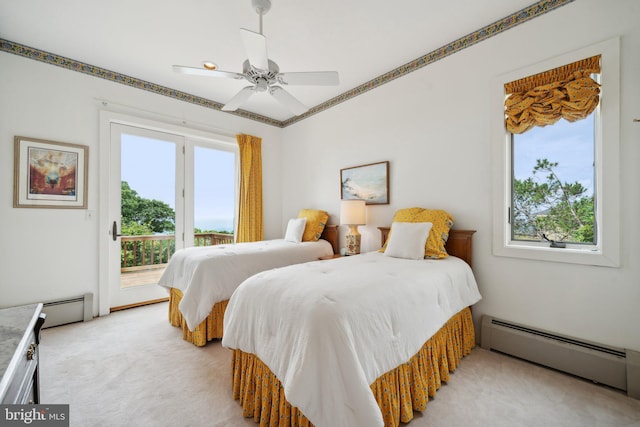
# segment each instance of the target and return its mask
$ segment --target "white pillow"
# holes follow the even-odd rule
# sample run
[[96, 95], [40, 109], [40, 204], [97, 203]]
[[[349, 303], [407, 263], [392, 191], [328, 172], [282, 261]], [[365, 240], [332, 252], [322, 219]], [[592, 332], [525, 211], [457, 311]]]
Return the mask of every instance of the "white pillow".
[[398, 258], [413, 259], [423, 259], [425, 255], [425, 244], [433, 224], [429, 222], [410, 223], [406, 222], [393, 222], [391, 230], [391, 234], [384, 255]]
[[288, 223], [286, 232], [284, 240], [289, 241], [296, 243], [300, 243], [305, 229], [307, 218], [296, 218], [294, 219], [290, 219]]

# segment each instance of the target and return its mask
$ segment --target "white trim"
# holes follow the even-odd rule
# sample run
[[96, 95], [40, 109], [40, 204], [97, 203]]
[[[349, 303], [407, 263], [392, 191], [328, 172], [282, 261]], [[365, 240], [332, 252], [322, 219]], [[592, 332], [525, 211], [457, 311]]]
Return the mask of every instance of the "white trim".
[[[612, 267], [620, 267], [620, 175], [619, 171], [620, 119], [620, 38], [614, 38], [496, 77], [492, 82], [491, 91], [493, 95], [491, 101], [491, 128], [493, 197], [493, 255], [499, 256]], [[596, 203], [597, 231], [597, 245], [584, 248], [577, 246], [570, 246], [565, 249], [558, 249], [535, 243], [519, 242], [511, 240], [507, 209], [510, 205], [511, 165], [511, 147], [509, 135], [504, 126], [504, 84], [531, 75], [598, 54], [602, 54], [602, 71], [600, 75], [603, 90], [600, 102], [600, 120], [596, 119], [595, 139], [596, 143], [596, 194], [600, 203]]]

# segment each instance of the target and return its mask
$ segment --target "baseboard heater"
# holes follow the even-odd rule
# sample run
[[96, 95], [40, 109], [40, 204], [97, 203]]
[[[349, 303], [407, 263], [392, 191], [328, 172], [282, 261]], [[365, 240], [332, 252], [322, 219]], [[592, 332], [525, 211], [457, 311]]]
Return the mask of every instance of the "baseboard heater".
[[561, 335], [497, 319], [484, 314], [481, 325], [481, 347], [510, 355], [622, 390], [626, 391], [629, 396], [640, 399], [640, 352], [636, 351], [606, 346]]
[[43, 304], [43, 312], [46, 313], [46, 320], [42, 328], [47, 328], [60, 325], [91, 320], [93, 317], [93, 293], [89, 293], [76, 297], [45, 302]]

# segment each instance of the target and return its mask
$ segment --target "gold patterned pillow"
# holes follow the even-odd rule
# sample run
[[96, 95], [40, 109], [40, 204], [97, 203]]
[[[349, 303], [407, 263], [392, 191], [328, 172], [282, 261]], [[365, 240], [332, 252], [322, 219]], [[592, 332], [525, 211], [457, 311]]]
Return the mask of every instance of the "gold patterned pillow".
[[[443, 210], [433, 210], [418, 207], [397, 210], [394, 215], [393, 222], [429, 222], [433, 224], [425, 245], [425, 258], [440, 259], [448, 257], [445, 247], [449, 235], [449, 231], [453, 224], [455, 218], [450, 214]], [[386, 248], [389, 237], [380, 251], [384, 252]], [[392, 226], [390, 234], [394, 231]]]
[[325, 211], [321, 210], [303, 209], [299, 213], [298, 218], [305, 218], [307, 219], [302, 239], [303, 242], [308, 241], [315, 241], [319, 240], [329, 218], [329, 214]]

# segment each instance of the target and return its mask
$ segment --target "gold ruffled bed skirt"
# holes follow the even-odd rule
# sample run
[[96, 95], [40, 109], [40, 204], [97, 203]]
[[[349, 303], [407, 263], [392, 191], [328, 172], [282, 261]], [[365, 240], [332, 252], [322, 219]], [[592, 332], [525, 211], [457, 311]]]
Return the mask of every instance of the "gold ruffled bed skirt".
[[[468, 355], [475, 346], [475, 335], [471, 309], [465, 308], [454, 316], [437, 332], [424, 345], [409, 361], [384, 374], [374, 381], [370, 387], [381, 410], [386, 427], [396, 427], [401, 422], [406, 423], [412, 420], [414, 411], [424, 411], [430, 397], [434, 397], [443, 382], [449, 381], [451, 372], [455, 370], [464, 356]], [[287, 402], [281, 382], [256, 355], [234, 350], [232, 362], [233, 388], [233, 398], [239, 400], [243, 410], [243, 416], [252, 418], [263, 427], [309, 427], [314, 425], [296, 408]]]
[[180, 312], [178, 307], [183, 295], [179, 289], [171, 288], [169, 300], [169, 320], [171, 325], [182, 328], [183, 334], [183, 339], [197, 346], [204, 346], [209, 341], [222, 338], [223, 332], [224, 313], [229, 300], [222, 301], [214, 305], [211, 312], [206, 319], [199, 324], [193, 331], [189, 330], [186, 322]]

